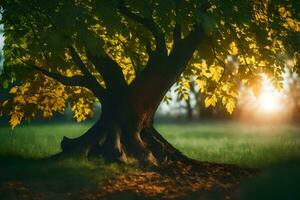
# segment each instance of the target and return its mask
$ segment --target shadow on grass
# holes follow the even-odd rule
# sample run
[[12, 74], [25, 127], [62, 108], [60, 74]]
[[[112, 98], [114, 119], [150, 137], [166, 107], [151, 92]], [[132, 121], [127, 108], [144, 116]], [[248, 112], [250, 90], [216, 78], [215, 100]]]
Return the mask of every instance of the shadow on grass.
[[277, 200], [296, 200], [300, 199], [300, 159], [296, 159], [298, 160], [293, 160], [270, 167], [264, 170], [261, 175], [247, 182], [242, 184], [241, 189], [241, 199], [250, 200], [264, 200], [268, 199]]
[[[56, 161], [47, 161], [29, 160], [13, 158], [0, 158], [0, 200], [36, 200], [41, 199], [46, 200], [61, 199], [65, 200], [72, 199], [72, 200], [81, 199], [82, 192], [87, 191], [97, 191], [101, 185], [103, 180], [114, 176], [121, 173], [125, 173], [134, 168], [132, 166], [128, 167], [111, 164], [104, 164], [103, 160], [87, 161], [80, 158], [68, 159]], [[260, 175], [247, 182], [242, 183], [241, 188], [234, 199], [257, 200], [264, 199], [270, 199], [274, 200], [279, 199], [289, 200], [300, 199], [299, 183], [300, 177], [300, 160], [294, 160], [264, 169]], [[188, 194], [184, 197], [178, 198], [181, 199], [209, 199], [222, 199], [223, 196], [219, 194], [219, 191], [196, 191], [198, 192]], [[114, 193], [104, 198], [112, 200], [114, 199], [123, 200], [128, 199], [132, 200], [153, 199], [131, 192], [124, 191], [119, 193]]]
[[31, 160], [16, 158], [0, 158], [0, 199], [6, 199], [4, 200], [15, 199], [80, 199], [80, 194], [82, 190], [95, 190], [100, 187], [103, 179], [110, 178], [117, 174], [126, 172], [129, 168], [127, 167], [121, 167], [114, 164], [104, 164], [102, 160], [89, 161], [79, 158], [59, 160], [60, 161], [47, 161]]

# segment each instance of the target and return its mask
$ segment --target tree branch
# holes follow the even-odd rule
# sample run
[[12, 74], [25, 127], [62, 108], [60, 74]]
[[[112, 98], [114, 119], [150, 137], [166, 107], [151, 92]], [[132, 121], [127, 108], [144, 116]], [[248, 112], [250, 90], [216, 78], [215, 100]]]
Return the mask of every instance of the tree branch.
[[[78, 66], [84, 75], [85, 76], [76, 75], [72, 77], [68, 77], [60, 74], [51, 72], [46, 70], [41, 67], [39, 67], [32, 63], [25, 61], [22, 59], [18, 57], [13, 54], [14, 56], [31, 69], [35, 70], [67, 86], [77, 86], [84, 87], [92, 91], [93, 93], [100, 101], [104, 99], [105, 93], [106, 93], [105, 88], [103, 88], [97, 80], [89, 71], [84, 64], [75, 50], [71, 45], [69, 48], [70, 52], [71, 50], [71, 55], [74, 61]], [[37, 35], [37, 33], [33, 25], [27, 17], [25, 15], [26, 21], [29, 25], [38, 44], [41, 50], [43, 56], [45, 60], [47, 60], [47, 56], [42, 44]], [[51, 23], [54, 27], [56, 29], [55, 25]], [[15, 25], [16, 24], [12, 22], [12, 24], [14, 24]], [[50, 20], [49, 18], [46, 19]]]
[[147, 67], [142, 71], [141, 75], [136, 78], [130, 85], [131, 93], [133, 99], [139, 98], [141, 103], [134, 106], [141, 107], [138, 109], [144, 109], [155, 108], [156, 109], [161, 101], [165, 94], [169, 89], [178, 79], [186, 67], [193, 54], [198, 46], [205, 37], [204, 29], [200, 26], [196, 26], [189, 34], [186, 38], [180, 39], [178, 43], [174, 45], [172, 50], [167, 58], [163, 57], [155, 57], [153, 61], [147, 64]]
[[130, 60], [132, 64], [133, 68], [135, 72], [135, 75], [138, 76], [141, 71], [141, 62], [139, 58], [140, 55], [136, 52], [133, 50], [132, 50], [126, 46], [126, 45], [123, 41], [119, 40], [119, 41], [123, 47], [126, 52], [128, 52]]
[[[246, 53], [242, 44], [242, 42], [240, 38], [235, 34], [233, 34], [237, 41], [239, 46], [238, 46], [241, 50], [242, 56], [247, 68], [248, 68], [251, 73], [253, 73], [253, 72], [247, 61], [246, 57]], [[234, 33], [236, 33], [232, 26], [230, 24], [229, 26], [230, 30]]]
[[94, 86], [89, 83], [85, 76], [77, 75], [70, 77], [65, 76], [60, 74], [48, 71], [36, 65], [29, 62], [23, 61], [21, 61], [25, 64], [31, 69], [32, 69], [41, 73], [46, 76], [51, 78], [67, 86], [78, 86], [87, 88], [92, 91], [97, 98], [99, 98], [100, 101], [103, 100], [105, 93], [105, 89], [100, 85], [97, 87]]
[[167, 49], [166, 47], [164, 35], [159, 31], [152, 17], [147, 18], [145, 17], [140, 16], [130, 11], [126, 5], [124, 0], [120, 0], [118, 8], [120, 12], [121, 13], [131, 19], [142, 25], [146, 28], [153, 34], [155, 41], [156, 47], [156, 51], [162, 53], [167, 54]]
[[46, 61], [48, 59], [45, 49], [44, 49], [42, 44], [40, 40], [37, 35], [36, 30], [35, 31], [34, 26], [31, 22], [26, 15], [27, 14], [24, 14], [25, 18], [25, 20], [29, 25], [29, 26], [33, 33], [33, 35], [39, 46], [41, 50], [43, 56]]
[[173, 32], [173, 38], [174, 46], [178, 45], [178, 44], [181, 40], [181, 26], [176, 22]]
[[102, 76], [105, 82], [106, 86], [106, 88], [111, 89], [123, 89], [127, 87], [127, 83], [124, 77], [124, 75], [121, 68], [118, 64], [118, 63], [113, 60], [106, 54], [103, 56], [96, 55], [92, 54], [88, 49], [87, 54], [88, 59], [92, 62], [98, 71]]
[[83, 62], [79, 55], [76, 51], [73, 46], [69, 46], [68, 48], [71, 54], [71, 56], [76, 65], [78, 66], [82, 73], [86, 76], [91, 76], [91, 74], [87, 67], [86, 66]]
[[74, 75], [76, 76], [69, 77], [56, 73], [48, 71], [31, 63], [27, 62], [23, 62], [32, 69], [41, 73], [59, 82], [60, 82], [65, 85], [70, 86], [79, 86], [86, 87], [85, 81], [84, 80], [84, 76], [78, 75]]
[[173, 48], [171, 51], [168, 57], [173, 64], [179, 68], [185, 67], [189, 60], [200, 43], [205, 37], [205, 33], [203, 27], [199, 25], [200, 26], [195, 26], [194, 30], [191, 31], [184, 39], [180, 39], [176, 44], [175, 42]]
[[103, 91], [105, 90], [100, 84], [97, 80], [91, 73], [88, 68], [83, 62], [79, 55], [76, 51], [73, 46], [69, 46], [69, 50], [71, 54], [71, 56], [74, 61], [84, 75], [84, 78], [87, 83], [88, 83], [89, 89], [94, 90], [98, 88], [96, 87], [99, 87], [98, 90], [102, 90]]

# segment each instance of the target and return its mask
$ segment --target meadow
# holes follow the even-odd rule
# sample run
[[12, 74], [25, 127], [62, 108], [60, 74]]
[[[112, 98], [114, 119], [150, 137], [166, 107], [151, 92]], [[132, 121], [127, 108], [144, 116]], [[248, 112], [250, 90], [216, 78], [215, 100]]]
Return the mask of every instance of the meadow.
[[[300, 128], [296, 125], [281, 125], [275, 124], [263, 125], [234, 122], [206, 122], [198, 123], [159, 123], [155, 126], [167, 140], [187, 155], [198, 160], [221, 163], [228, 163], [262, 170], [262, 175], [241, 185], [241, 194], [244, 199], [295, 199], [300, 198], [298, 190], [298, 181], [300, 177]], [[77, 158], [62, 160], [56, 162], [42, 161], [38, 159], [50, 156], [60, 151], [59, 145], [63, 136], [76, 137], [83, 133], [93, 124], [89, 123], [50, 123], [48, 124], [40, 124], [22, 125], [13, 130], [7, 126], [0, 127], [0, 199], [39, 199], [42, 195], [42, 199], [78, 199], [83, 191], [93, 191], [100, 187], [104, 180], [115, 175], [127, 173], [139, 166], [119, 166], [115, 164], [104, 164], [101, 159], [92, 162]], [[11, 185], [6, 184], [12, 184], [15, 189], [10, 191]], [[28, 186], [28, 192], [23, 193]]]
[[[228, 163], [251, 167], [264, 167], [281, 162], [289, 160], [300, 155], [300, 127], [293, 125], [285, 125], [271, 124], [265, 125], [241, 123], [237, 122], [197, 122], [193, 123], [158, 123], [156, 127], [168, 141], [174, 145], [185, 154], [195, 159], [205, 161], [221, 163]], [[60, 142], [63, 136], [72, 137], [78, 136], [85, 132], [92, 124], [88, 123], [76, 124], [78, 123], [53, 123], [49, 124], [40, 124], [24, 125], [12, 130], [9, 126], [0, 127], [0, 157], [16, 157], [37, 159], [49, 156], [60, 151]]]

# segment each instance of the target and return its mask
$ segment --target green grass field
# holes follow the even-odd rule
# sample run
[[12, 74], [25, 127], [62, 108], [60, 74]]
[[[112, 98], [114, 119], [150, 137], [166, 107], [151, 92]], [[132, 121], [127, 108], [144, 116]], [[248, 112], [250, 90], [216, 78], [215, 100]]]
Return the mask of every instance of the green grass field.
[[[211, 123], [157, 124], [157, 128], [164, 136], [169, 141], [187, 155], [198, 160], [223, 163], [230, 163], [250, 167], [262, 168], [263, 174], [241, 186], [242, 199], [299, 199], [298, 184], [300, 177], [300, 157], [300, 127], [293, 125], [253, 125], [234, 122]], [[12, 192], [1, 192], [1, 185], [11, 181], [20, 181], [30, 187], [34, 194], [40, 194], [44, 195], [43, 199], [79, 199], [81, 189], [94, 190], [102, 186], [102, 180], [120, 173], [126, 173], [133, 169], [137, 166], [119, 166], [115, 164], [104, 164], [101, 159], [89, 162], [80, 158], [65, 159], [56, 162], [42, 161], [38, 159], [52, 155], [60, 151], [59, 145], [63, 136], [75, 137], [85, 132], [93, 124], [89, 123], [78, 124], [74, 123], [58, 124], [53, 123], [49, 124], [33, 124], [29, 126], [21, 126], [12, 131], [10, 127], [6, 126], [0, 128], [0, 199], [23, 199], [24, 193]]]
[[[255, 125], [232, 122], [224, 123], [226, 122], [210, 123], [204, 123], [160, 124], [156, 126], [165, 138], [187, 155], [198, 160], [223, 163], [229, 163], [252, 167], [263, 167], [275, 163], [285, 161], [300, 155], [300, 127], [293, 125]], [[89, 123], [78, 124], [74, 123], [69, 123], [65, 124], [46, 124], [23, 126], [17, 127], [14, 131], [9, 127], [0, 127], [0, 156], [4, 157], [40, 158], [59, 152], [59, 145], [63, 136], [74, 137], [78, 136], [86, 131], [92, 125]]]

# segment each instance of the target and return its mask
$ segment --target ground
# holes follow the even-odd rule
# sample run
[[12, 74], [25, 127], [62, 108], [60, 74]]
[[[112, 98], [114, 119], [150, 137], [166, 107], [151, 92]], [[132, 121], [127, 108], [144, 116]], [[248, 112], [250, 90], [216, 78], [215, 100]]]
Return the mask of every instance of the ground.
[[[54, 162], [37, 160], [59, 151], [59, 143], [63, 135], [74, 137], [84, 132], [92, 124], [41, 124], [19, 127], [13, 131], [6, 127], [0, 127], [0, 164], [1, 168], [0, 179], [0, 199], [88, 199], [168, 199], [172, 198], [179, 199], [267, 199], [273, 195], [271, 199], [298, 199], [299, 195], [297, 191], [300, 174], [300, 164], [297, 160], [300, 156], [300, 127], [293, 125], [252, 125], [233, 122], [223, 123], [158, 124], [157, 127], [167, 139], [184, 153], [193, 158], [199, 160], [225, 164], [212, 164], [205, 162], [201, 162], [201, 168], [186, 166], [178, 166], [171, 169], [142, 169], [138, 166], [119, 166], [115, 164], [104, 164], [102, 160], [87, 161], [80, 158], [67, 159]], [[240, 165], [239, 167], [230, 164]]]

